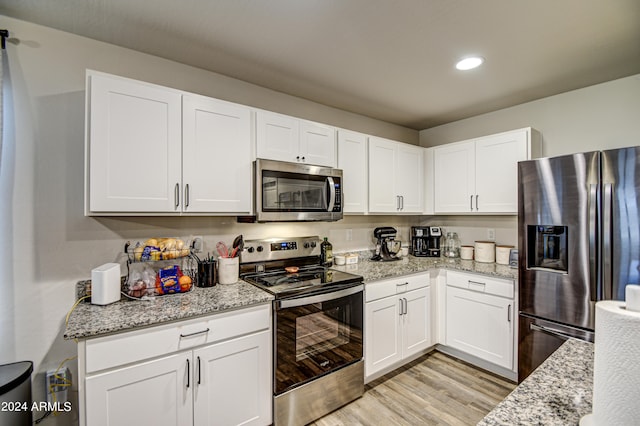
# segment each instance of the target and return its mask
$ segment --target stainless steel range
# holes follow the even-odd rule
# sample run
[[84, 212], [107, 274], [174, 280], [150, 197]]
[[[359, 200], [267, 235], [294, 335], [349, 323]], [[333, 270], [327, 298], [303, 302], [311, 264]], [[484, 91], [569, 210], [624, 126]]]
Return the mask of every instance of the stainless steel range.
[[320, 238], [315, 236], [282, 239], [246, 240], [241, 257], [241, 275], [243, 279], [273, 294], [275, 298], [273, 303], [274, 425], [304, 425], [363, 395], [364, 389], [363, 342], [363, 277], [320, 266]]

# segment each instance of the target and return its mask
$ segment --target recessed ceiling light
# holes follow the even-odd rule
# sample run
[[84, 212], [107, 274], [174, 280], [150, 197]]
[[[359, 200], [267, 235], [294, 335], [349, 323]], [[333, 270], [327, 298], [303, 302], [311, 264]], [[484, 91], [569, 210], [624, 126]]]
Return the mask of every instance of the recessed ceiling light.
[[456, 64], [456, 68], [459, 70], [468, 70], [473, 69], [479, 66], [484, 62], [484, 58], [477, 56], [473, 56], [475, 57], [468, 57], [461, 60]]

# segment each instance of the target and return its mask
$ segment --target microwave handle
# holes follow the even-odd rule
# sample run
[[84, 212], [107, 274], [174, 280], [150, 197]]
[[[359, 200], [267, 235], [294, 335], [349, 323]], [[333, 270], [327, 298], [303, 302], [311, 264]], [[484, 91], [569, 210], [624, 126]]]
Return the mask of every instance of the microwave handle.
[[333, 177], [327, 177], [327, 182], [329, 186], [329, 192], [330, 196], [327, 211], [332, 212], [335, 204], [336, 195], [335, 184]]

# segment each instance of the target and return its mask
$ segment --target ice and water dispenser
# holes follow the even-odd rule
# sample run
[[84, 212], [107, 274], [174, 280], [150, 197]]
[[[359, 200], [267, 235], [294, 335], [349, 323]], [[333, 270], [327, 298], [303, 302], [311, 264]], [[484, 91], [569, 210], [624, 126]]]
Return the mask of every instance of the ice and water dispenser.
[[527, 267], [531, 269], [543, 269], [566, 273], [568, 272], [568, 226], [542, 225], [527, 225]]

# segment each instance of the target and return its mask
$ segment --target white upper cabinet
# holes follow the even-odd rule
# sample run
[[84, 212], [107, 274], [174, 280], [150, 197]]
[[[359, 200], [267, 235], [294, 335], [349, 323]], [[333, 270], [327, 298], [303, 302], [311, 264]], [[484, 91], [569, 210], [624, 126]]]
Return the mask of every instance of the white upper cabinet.
[[88, 72], [87, 105], [88, 128], [86, 146], [86, 214], [117, 214], [132, 215], [155, 214], [250, 214], [252, 209], [251, 178], [251, 132], [252, 128], [251, 111], [248, 107], [141, 82], [94, 72]]
[[299, 156], [299, 120], [293, 117], [264, 111], [257, 111], [256, 116], [257, 150], [257, 157], [282, 161], [296, 161], [296, 156]]
[[400, 213], [422, 213], [424, 202], [424, 163], [423, 154], [424, 148], [404, 143], [398, 143], [398, 150], [396, 170], [396, 189], [401, 198]]
[[538, 132], [530, 128], [525, 128], [471, 140], [434, 147], [434, 165], [435, 171], [434, 182], [434, 209], [436, 214], [459, 213], [488, 214], [517, 214], [517, 163], [539, 156], [540, 140]]
[[256, 147], [257, 157], [274, 160], [302, 163], [332, 167], [336, 167], [336, 129], [329, 126], [271, 112], [259, 110], [256, 114]]
[[167, 213], [180, 211], [179, 193], [180, 189], [182, 164], [181, 151], [181, 93], [170, 89], [135, 81], [98, 74], [89, 74], [88, 79], [88, 108], [87, 112], [88, 128], [86, 147], [86, 157], [88, 169], [86, 176], [86, 210], [92, 212], [150, 212]]
[[366, 213], [368, 209], [368, 202], [367, 198], [368, 192], [367, 143], [368, 137], [364, 134], [343, 130], [338, 130], [338, 157], [337, 162], [338, 168], [343, 170], [343, 213]]
[[473, 196], [475, 192], [475, 141], [469, 141], [439, 146], [434, 149], [435, 183], [435, 213], [462, 212], [470, 212], [473, 206]]
[[300, 154], [303, 162], [308, 164], [321, 165], [332, 167], [336, 167], [336, 129], [330, 126], [302, 120], [300, 122]]
[[423, 209], [423, 182], [424, 178], [423, 171], [424, 160], [423, 155], [423, 148], [407, 144], [376, 137], [369, 137], [369, 213], [421, 213]]
[[529, 131], [514, 131], [478, 139], [476, 143], [476, 198], [477, 203], [476, 210], [480, 212], [517, 213], [517, 163], [531, 158], [529, 144]]
[[251, 111], [247, 107], [210, 98], [186, 94], [183, 99], [183, 185], [184, 189], [183, 208], [184, 212], [220, 212], [249, 214], [251, 210], [251, 179], [252, 171], [251, 148]]
[[435, 171], [434, 166], [434, 148], [424, 148], [424, 205], [423, 214], [428, 215], [435, 215], [434, 200]]

